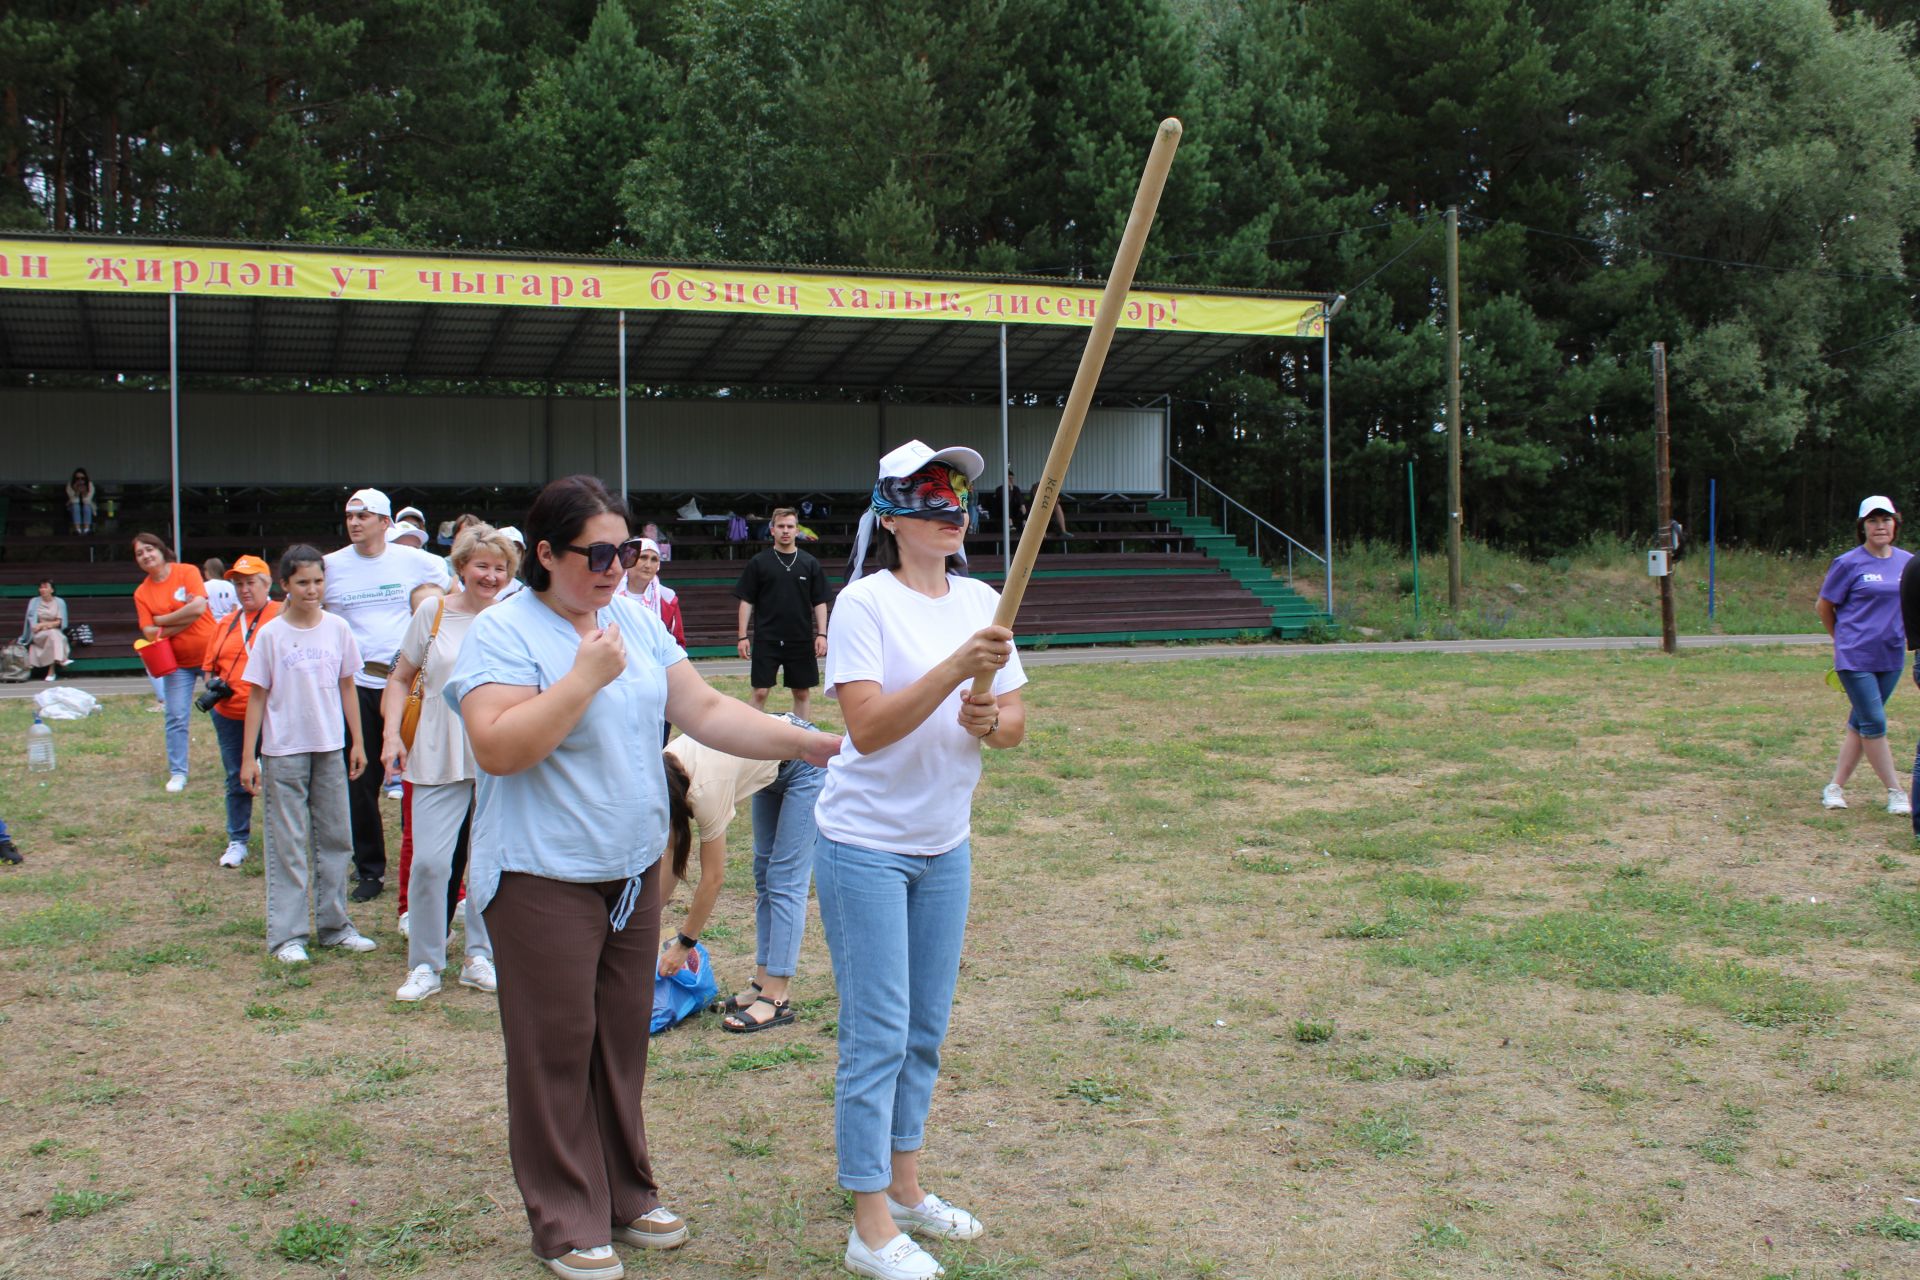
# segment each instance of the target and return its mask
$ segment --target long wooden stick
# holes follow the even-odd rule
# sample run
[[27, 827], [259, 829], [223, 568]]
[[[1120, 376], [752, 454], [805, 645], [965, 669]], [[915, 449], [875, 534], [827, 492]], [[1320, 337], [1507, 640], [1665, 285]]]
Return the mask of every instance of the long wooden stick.
[[[1028, 518], [1012, 561], [1008, 565], [994, 624], [1011, 629], [1049, 524], [1120, 317], [1181, 135], [1180, 120], [1170, 117], [1161, 121], [1048, 458], [1031, 500]], [[978, 676], [971, 689], [975, 695], [990, 692], [993, 676]]]

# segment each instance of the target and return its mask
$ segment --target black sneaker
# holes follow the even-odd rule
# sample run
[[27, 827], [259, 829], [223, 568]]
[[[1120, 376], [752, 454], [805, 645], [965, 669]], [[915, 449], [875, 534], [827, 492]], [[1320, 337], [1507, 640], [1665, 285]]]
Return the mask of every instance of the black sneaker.
[[378, 879], [359, 879], [350, 896], [353, 902], [367, 902], [379, 896], [383, 889], [383, 882]]
[[0, 840], [0, 861], [12, 865], [20, 865], [23, 861], [23, 857], [11, 839]]

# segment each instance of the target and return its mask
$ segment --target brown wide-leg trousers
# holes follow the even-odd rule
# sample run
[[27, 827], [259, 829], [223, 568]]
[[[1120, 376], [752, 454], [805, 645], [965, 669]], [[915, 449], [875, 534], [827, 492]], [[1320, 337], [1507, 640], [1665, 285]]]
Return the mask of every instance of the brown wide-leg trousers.
[[643, 877], [639, 900], [625, 929], [615, 932], [608, 920], [626, 882], [570, 883], [519, 873], [506, 873], [484, 914], [498, 966], [500, 1012], [506, 1051], [510, 1157], [531, 1225], [534, 1252], [547, 1259], [609, 1242], [611, 1227], [643, 1216], [660, 1204], [647, 1150], [642, 1104], [661, 910], [661, 868], [657, 862]]

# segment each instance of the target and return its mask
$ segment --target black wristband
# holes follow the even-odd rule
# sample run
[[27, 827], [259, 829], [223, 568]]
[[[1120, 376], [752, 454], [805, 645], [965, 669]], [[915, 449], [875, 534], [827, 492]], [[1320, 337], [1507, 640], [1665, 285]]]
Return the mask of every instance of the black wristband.
[[675, 938], [684, 949], [691, 950], [698, 944], [698, 938], [691, 938], [683, 932], [678, 932]]

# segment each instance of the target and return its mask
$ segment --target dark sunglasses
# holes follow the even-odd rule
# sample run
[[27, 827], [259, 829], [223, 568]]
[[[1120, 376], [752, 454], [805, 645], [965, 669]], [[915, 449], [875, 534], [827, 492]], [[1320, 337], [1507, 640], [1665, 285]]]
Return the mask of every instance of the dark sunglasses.
[[600, 574], [607, 572], [617, 558], [623, 569], [632, 568], [641, 550], [641, 539], [633, 538], [619, 544], [599, 542], [584, 546], [566, 544], [561, 547], [562, 552], [573, 552], [583, 556], [591, 573]]

